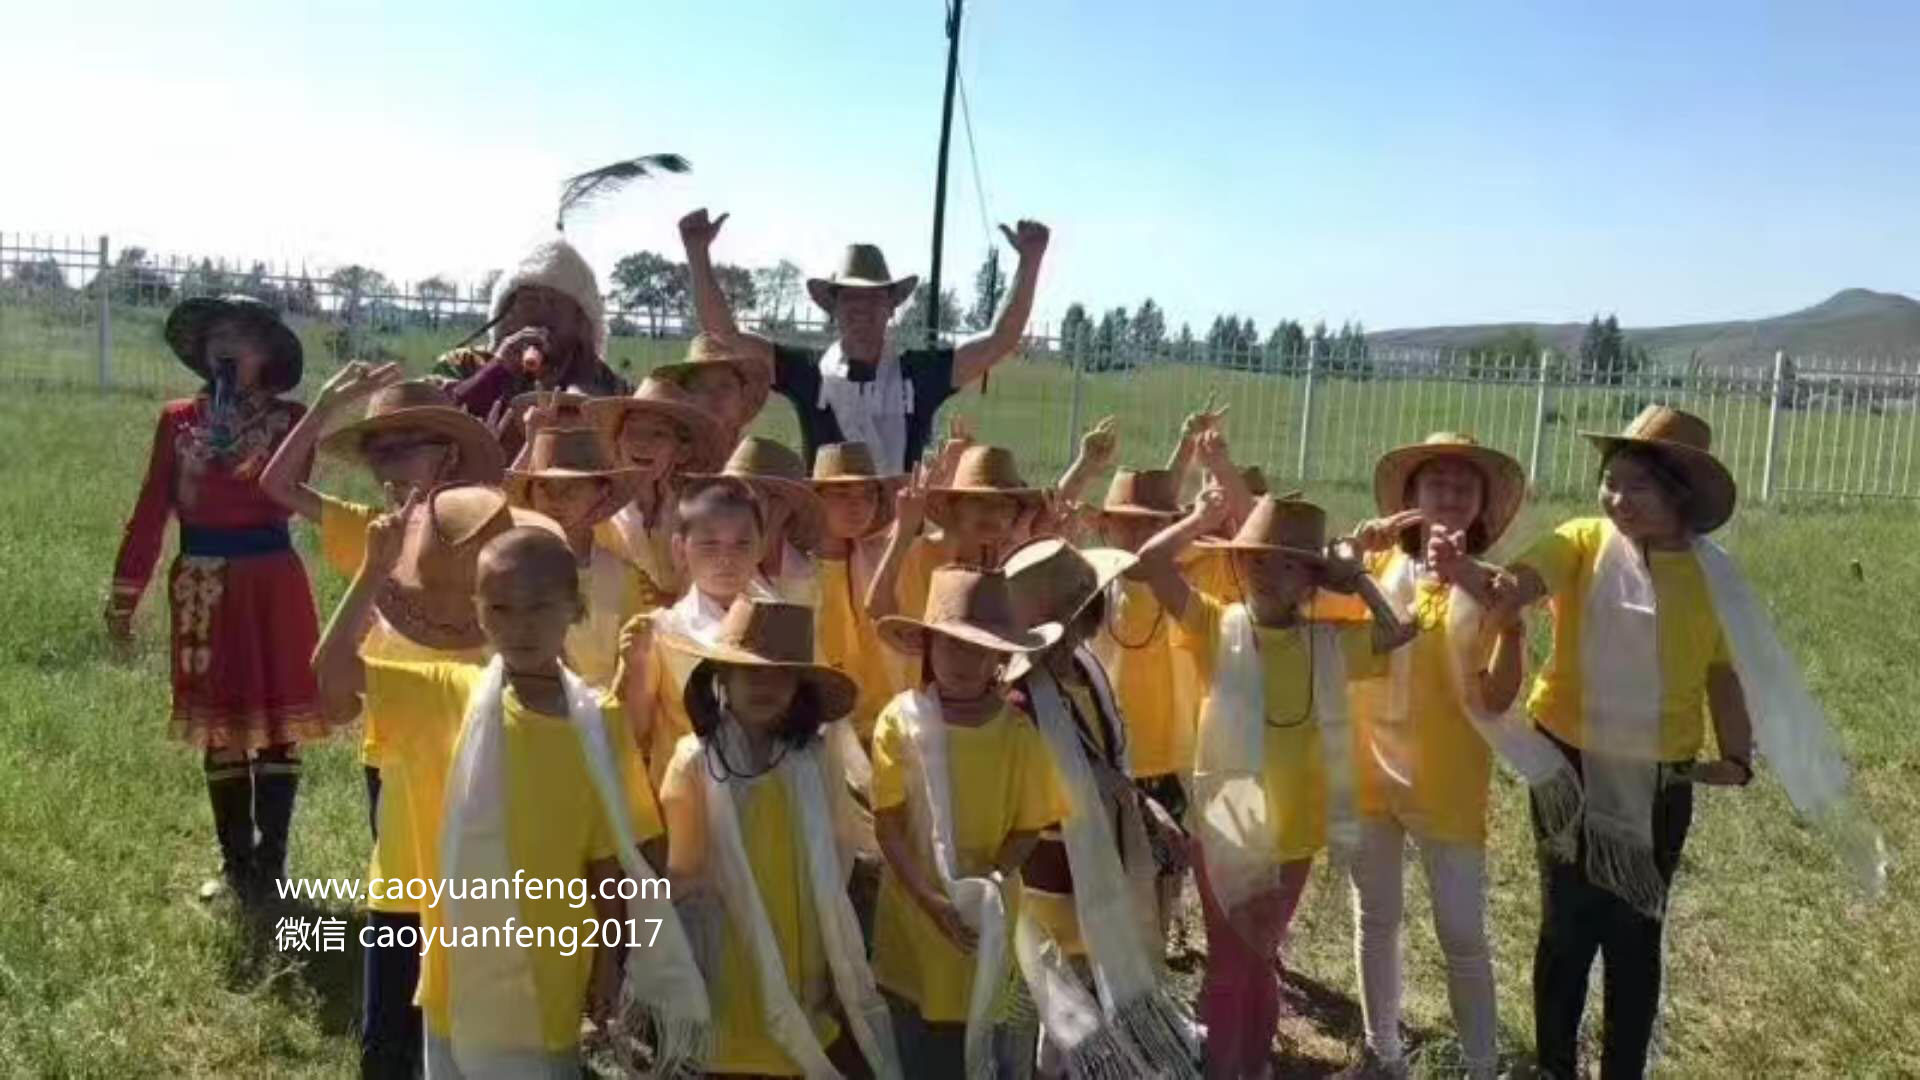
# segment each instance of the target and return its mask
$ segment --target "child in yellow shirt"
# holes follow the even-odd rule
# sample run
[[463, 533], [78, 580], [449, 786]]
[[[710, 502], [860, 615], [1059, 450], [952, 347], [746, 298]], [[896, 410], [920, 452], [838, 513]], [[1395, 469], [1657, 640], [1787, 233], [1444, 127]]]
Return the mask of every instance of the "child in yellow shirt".
[[822, 661], [850, 676], [860, 692], [850, 719], [863, 747], [870, 744], [874, 724], [884, 703], [906, 687], [905, 672], [894, 653], [882, 647], [864, 600], [883, 552], [885, 527], [891, 519], [894, 496], [909, 479], [905, 474], [878, 476], [869, 447], [859, 442], [821, 445], [816, 457], [810, 483], [822, 503], [823, 527], [817, 562], [820, 587], [815, 626]]
[[747, 484], [762, 505], [764, 545], [760, 563], [761, 575], [776, 594], [790, 602], [817, 607], [819, 587], [814, 555], [819, 545], [823, 529], [823, 509], [819, 495], [807, 484], [808, 473], [798, 453], [776, 441], [751, 435], [740, 441], [718, 474], [687, 477], [688, 485], [726, 477]]
[[[896, 514], [887, 546], [867, 597], [868, 610], [875, 619], [896, 613], [924, 611], [930, 580], [938, 567], [950, 564], [994, 567], [1016, 546], [1028, 539], [1047, 513], [1049, 498], [1046, 489], [1029, 486], [1021, 477], [1011, 450], [953, 439], [948, 442], [933, 467], [916, 477], [913, 504]], [[938, 534], [922, 536], [923, 526], [929, 519], [940, 528]]]

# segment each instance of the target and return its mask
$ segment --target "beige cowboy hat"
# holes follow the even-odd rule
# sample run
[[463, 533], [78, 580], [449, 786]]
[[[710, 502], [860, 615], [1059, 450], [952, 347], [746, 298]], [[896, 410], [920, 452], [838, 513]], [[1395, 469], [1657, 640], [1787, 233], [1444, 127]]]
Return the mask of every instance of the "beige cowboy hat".
[[[1030, 542], [1012, 552], [1002, 563], [1020, 620], [1030, 625], [1054, 623], [1069, 627], [1116, 579], [1139, 562], [1134, 554], [1114, 548], [1078, 548], [1060, 538], [1042, 538]], [[1027, 657], [1016, 657], [1008, 671], [1009, 682], [1025, 676], [1029, 666]]]
[[536, 431], [528, 447], [525, 467], [507, 469], [503, 486], [514, 506], [530, 505], [530, 489], [534, 480], [569, 481], [603, 480], [609, 482], [609, 492], [582, 522], [574, 523], [574, 528], [583, 528], [608, 518], [633, 499], [642, 480], [640, 469], [614, 466], [612, 453], [601, 431], [591, 427], [546, 427]]
[[1625, 444], [1649, 448], [1683, 476], [1692, 494], [1688, 507], [1690, 524], [1695, 532], [1705, 534], [1716, 530], [1731, 517], [1737, 500], [1737, 485], [1730, 471], [1711, 452], [1712, 426], [1696, 415], [1664, 405], [1649, 405], [1619, 434], [1580, 432], [1606, 454]]
[[809, 483], [807, 470], [799, 455], [790, 448], [776, 441], [749, 435], [741, 440], [718, 473], [689, 475], [686, 479], [688, 489], [718, 479], [744, 481], [763, 503], [780, 502], [788, 508], [793, 520], [795, 546], [810, 551], [818, 544], [824, 525], [824, 506]]
[[1045, 505], [1045, 490], [1027, 485], [1020, 475], [1012, 452], [1001, 447], [974, 444], [963, 451], [949, 484], [927, 490], [926, 517], [944, 528], [948, 527], [951, 508], [956, 500], [971, 497], [999, 496], [1014, 499], [1023, 510]]
[[1122, 468], [1116, 471], [1099, 511], [1103, 515], [1149, 519], [1169, 522], [1183, 515], [1173, 474], [1165, 469], [1134, 470]]
[[459, 449], [459, 466], [450, 482], [499, 484], [506, 459], [498, 441], [482, 422], [459, 408], [445, 388], [428, 380], [406, 380], [383, 387], [369, 396], [364, 418], [335, 430], [318, 444], [321, 453], [365, 464], [364, 445], [369, 437], [397, 431], [419, 431], [450, 442]]
[[904, 473], [880, 474], [870, 448], [865, 442], [849, 442], [822, 444], [817, 451], [809, 482], [816, 490], [825, 487], [864, 484], [878, 485], [883, 492], [890, 493], [904, 486], [910, 478]]
[[875, 625], [879, 636], [891, 646], [905, 653], [921, 653], [928, 634], [938, 634], [1002, 654], [1015, 655], [1042, 650], [1058, 642], [1065, 631], [1057, 622], [1027, 628], [1019, 624], [1006, 572], [950, 564], [937, 569], [932, 573], [924, 616], [919, 619], [896, 615], [884, 617]]
[[545, 515], [510, 505], [506, 493], [498, 487], [476, 484], [440, 486], [419, 502], [404, 523], [401, 552], [394, 571], [375, 598], [376, 609], [394, 629], [412, 641], [432, 649], [457, 650], [477, 647], [485, 643], [473, 600], [479, 551], [493, 538], [517, 526], [538, 527], [564, 538], [560, 526]]
[[806, 284], [810, 297], [821, 307], [830, 313], [834, 312], [834, 295], [840, 287], [865, 288], [883, 288], [888, 290], [891, 301], [896, 305], [910, 297], [919, 280], [917, 274], [895, 279], [890, 273], [883, 253], [877, 245], [855, 243], [846, 247], [840, 268], [829, 278], [810, 278]]
[[1318, 565], [1326, 564], [1326, 513], [1321, 507], [1303, 500], [1262, 495], [1257, 498], [1253, 508], [1233, 537], [1221, 540], [1203, 539], [1196, 541], [1195, 546], [1224, 550], [1257, 553], [1279, 552]]
[[[705, 642], [663, 631], [660, 644], [697, 662], [728, 666], [775, 668], [794, 671], [819, 694], [823, 722], [830, 722], [851, 714], [858, 696], [855, 681], [836, 669], [815, 662], [813, 610], [805, 605], [742, 596], [736, 598], [709, 642]], [[690, 715], [698, 709], [693, 688], [698, 666], [688, 681], [685, 699]]]
[[599, 430], [610, 446], [618, 448], [621, 428], [628, 417], [637, 413], [649, 413], [676, 424], [685, 432], [694, 456], [682, 467], [685, 472], [708, 473], [719, 468], [727, 455], [726, 436], [718, 419], [697, 405], [687, 393], [673, 382], [649, 375], [630, 396], [593, 398], [584, 404], [583, 414], [589, 424]]
[[1524, 468], [1511, 456], [1480, 444], [1470, 435], [1446, 431], [1431, 434], [1424, 441], [1387, 451], [1375, 464], [1373, 488], [1377, 507], [1382, 514], [1394, 514], [1410, 506], [1407, 488], [1410, 480], [1423, 465], [1439, 459], [1462, 461], [1478, 470], [1484, 481], [1484, 495], [1481, 516], [1488, 546], [1500, 539], [1519, 512], [1526, 496], [1527, 480]]
[[717, 367], [731, 370], [741, 381], [747, 395], [749, 416], [756, 416], [765, 405], [771, 390], [770, 366], [745, 359], [731, 352], [709, 333], [699, 333], [692, 339], [684, 358], [680, 361], [655, 367], [648, 373], [651, 377], [663, 379], [683, 389], [692, 378], [702, 371]]

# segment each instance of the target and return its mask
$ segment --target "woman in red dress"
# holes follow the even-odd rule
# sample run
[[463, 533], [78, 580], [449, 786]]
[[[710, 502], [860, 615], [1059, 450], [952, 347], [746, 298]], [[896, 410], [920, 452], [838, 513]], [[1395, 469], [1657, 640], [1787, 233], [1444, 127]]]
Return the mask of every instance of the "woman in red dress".
[[169, 517], [179, 517], [179, 552], [166, 578], [172, 613], [171, 652], [173, 699], [170, 729], [173, 735], [202, 749], [223, 875], [201, 888], [204, 900], [228, 890], [244, 900], [271, 899], [273, 883], [284, 875], [288, 832], [300, 770], [297, 744], [326, 730], [310, 665], [318, 628], [307, 575], [289, 540], [288, 512], [260, 491], [256, 478], [304, 407], [277, 397], [298, 384], [302, 370], [302, 345], [268, 305], [246, 297], [188, 299], [171, 312], [164, 331], [168, 343], [184, 363], [207, 381], [200, 394], [162, 407], [146, 476], [119, 550], [106, 618], [110, 636], [130, 639], [132, 616], [159, 558]]

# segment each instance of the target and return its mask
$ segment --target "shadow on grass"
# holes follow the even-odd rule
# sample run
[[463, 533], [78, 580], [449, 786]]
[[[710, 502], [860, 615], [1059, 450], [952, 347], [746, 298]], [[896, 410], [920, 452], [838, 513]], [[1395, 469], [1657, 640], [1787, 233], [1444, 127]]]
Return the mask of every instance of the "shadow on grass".
[[[359, 933], [366, 921], [365, 912], [324, 907], [302, 900], [267, 904], [257, 908], [225, 912], [232, 932], [226, 939], [224, 974], [228, 989], [246, 995], [270, 994], [291, 1012], [311, 1015], [317, 1028], [328, 1035], [356, 1037], [359, 1032], [362, 962]], [[341, 948], [323, 950], [311, 936], [303, 948], [280, 949], [277, 939], [282, 920], [302, 920], [311, 928], [320, 919], [337, 920], [344, 925]]]

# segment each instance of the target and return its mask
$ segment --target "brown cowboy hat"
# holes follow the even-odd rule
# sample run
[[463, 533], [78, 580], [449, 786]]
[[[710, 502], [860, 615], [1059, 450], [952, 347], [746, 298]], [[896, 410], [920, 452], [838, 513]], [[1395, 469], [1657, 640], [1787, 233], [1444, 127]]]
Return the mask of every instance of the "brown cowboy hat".
[[[711, 641], [704, 642], [663, 631], [660, 644], [699, 663], [792, 670], [817, 690], [826, 723], [851, 714], [859, 692], [853, 680], [838, 670], [815, 662], [812, 608], [776, 600], [754, 598], [738, 596], [724, 616]], [[685, 700], [690, 712], [694, 712], [696, 695], [692, 693], [693, 679], [689, 678]]]
[[1171, 521], [1183, 515], [1173, 474], [1165, 469], [1136, 470], [1123, 468], [1116, 471], [1099, 512], [1104, 515]]
[[1221, 540], [1201, 539], [1194, 546], [1253, 553], [1279, 552], [1318, 565], [1326, 564], [1326, 514], [1322, 508], [1312, 503], [1292, 498], [1283, 499], [1264, 495], [1257, 498], [1252, 510], [1232, 538]]
[[758, 436], [747, 436], [741, 440], [718, 473], [690, 475], [685, 479], [689, 490], [700, 484], [721, 478], [745, 481], [762, 502], [780, 502], [787, 506], [793, 519], [795, 546], [810, 551], [818, 544], [824, 525], [824, 508], [819, 497], [809, 484], [807, 471], [799, 455], [784, 444]]
[[403, 636], [426, 647], [445, 650], [471, 649], [485, 643], [473, 600], [479, 552], [488, 541], [516, 526], [533, 526], [564, 537], [558, 523], [533, 511], [510, 506], [505, 491], [489, 485], [459, 484], [439, 487], [418, 503], [404, 524], [401, 553], [394, 572], [375, 598], [377, 611]]
[[959, 499], [970, 497], [997, 496], [1013, 498], [1023, 509], [1045, 505], [1045, 490], [1028, 486], [1020, 476], [1013, 454], [1005, 448], [976, 444], [963, 451], [948, 485], [928, 489], [925, 516], [940, 526], [947, 527], [952, 504]]
[[1711, 453], [1712, 429], [1704, 418], [1666, 405], [1649, 405], [1618, 435], [1594, 432], [1580, 432], [1605, 454], [1625, 444], [1649, 448], [1683, 476], [1692, 494], [1688, 507], [1690, 524], [1695, 532], [1705, 534], [1716, 530], [1731, 517], [1737, 500], [1737, 485], [1730, 471]]
[[698, 373], [716, 367], [729, 369], [740, 379], [747, 396], [750, 416], [757, 415], [765, 405], [771, 390], [771, 377], [769, 366], [742, 358], [728, 350], [717, 338], [703, 332], [693, 338], [683, 359], [678, 362], [657, 366], [648, 373], [652, 377], [666, 380], [682, 389]]
[[922, 652], [927, 634], [938, 634], [1009, 656], [1046, 649], [1060, 640], [1064, 629], [1057, 623], [1047, 623], [1027, 629], [1019, 624], [1006, 574], [1002, 571], [947, 564], [932, 573], [924, 616], [918, 619], [897, 615], [881, 618], [875, 628], [884, 642], [905, 653]]
[[460, 409], [442, 385], [426, 380], [405, 380], [380, 388], [368, 398], [364, 419], [347, 424], [325, 437], [318, 446], [321, 453], [365, 464], [363, 445], [369, 437], [396, 431], [416, 431], [451, 442], [459, 451], [459, 466], [450, 482], [499, 484], [506, 459], [498, 441], [482, 422]]
[[726, 436], [718, 419], [697, 405], [689, 395], [675, 383], [649, 375], [630, 396], [593, 398], [583, 406], [583, 414], [590, 425], [600, 430], [610, 446], [618, 447], [621, 428], [628, 417], [636, 413], [649, 413], [675, 423], [684, 430], [694, 455], [682, 468], [686, 472], [709, 473], [719, 468], [727, 455]]
[[606, 480], [610, 488], [606, 496], [582, 522], [574, 523], [574, 527], [583, 528], [608, 518], [633, 499], [642, 480], [639, 469], [613, 466], [613, 454], [600, 430], [589, 427], [546, 427], [536, 431], [528, 447], [525, 467], [507, 469], [503, 486], [514, 506], [530, 505], [530, 488], [534, 480]]
[[904, 486], [910, 478], [904, 473], [880, 475], [870, 449], [864, 442], [848, 442], [824, 444], [818, 448], [809, 482], [815, 488], [861, 484], [876, 484], [887, 494]]
[[832, 314], [835, 308], [834, 296], [841, 287], [887, 289], [893, 304], [897, 305], [910, 297], [919, 280], [917, 274], [901, 278], [892, 278], [883, 254], [877, 245], [856, 243], [846, 247], [840, 268], [829, 278], [811, 278], [805, 283], [810, 296], [820, 307]]
[[1481, 518], [1488, 546], [1500, 538], [1517, 515], [1525, 499], [1527, 482], [1525, 470], [1515, 458], [1479, 443], [1471, 435], [1443, 431], [1430, 434], [1424, 441], [1387, 451], [1375, 464], [1373, 488], [1377, 507], [1382, 514], [1394, 514], [1408, 507], [1408, 483], [1421, 466], [1436, 460], [1457, 460], [1476, 468], [1484, 482]]
[[277, 310], [267, 303], [246, 295], [236, 294], [218, 297], [196, 297], [182, 301], [170, 311], [163, 330], [164, 338], [179, 360], [203, 379], [211, 383], [215, 376], [204, 353], [205, 335], [215, 322], [225, 319], [245, 323], [263, 332], [269, 344], [270, 360], [263, 378], [263, 388], [274, 394], [286, 392], [299, 384], [303, 370], [303, 349], [299, 338], [282, 320]]
[[1008, 555], [1002, 564], [1020, 616], [1031, 624], [1054, 622], [1069, 626], [1110, 584], [1138, 562], [1138, 556], [1116, 548], [1078, 548], [1060, 538], [1041, 538], [1026, 543]]

